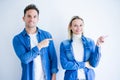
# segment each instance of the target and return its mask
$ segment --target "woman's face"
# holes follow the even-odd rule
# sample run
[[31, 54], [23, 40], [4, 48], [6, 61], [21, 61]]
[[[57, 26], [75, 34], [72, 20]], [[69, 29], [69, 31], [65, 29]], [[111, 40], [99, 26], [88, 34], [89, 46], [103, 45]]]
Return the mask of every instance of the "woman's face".
[[76, 19], [72, 21], [72, 26], [71, 24], [70, 28], [74, 34], [79, 35], [77, 34], [82, 34], [83, 32], [83, 25], [84, 25], [83, 21], [79, 19]]

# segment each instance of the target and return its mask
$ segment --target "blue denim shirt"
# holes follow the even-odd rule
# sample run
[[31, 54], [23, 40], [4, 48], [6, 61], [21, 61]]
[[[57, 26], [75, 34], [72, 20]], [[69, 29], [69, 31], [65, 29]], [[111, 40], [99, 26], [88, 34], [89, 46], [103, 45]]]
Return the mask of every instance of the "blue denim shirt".
[[89, 38], [87, 38], [82, 35], [82, 40], [84, 51], [84, 57], [83, 62], [76, 61], [74, 57], [74, 54], [72, 46], [72, 39], [70, 40], [66, 40], [62, 42], [61, 41], [60, 50], [60, 59], [62, 67], [62, 68], [66, 70], [65, 73], [64, 80], [78, 80], [77, 76], [78, 72], [77, 74], [78, 69], [79, 69], [83, 68], [85, 72], [86, 80], [93, 80], [95, 79], [95, 75], [94, 70], [89, 68], [85, 67], [85, 62], [86, 62], [88, 61], [92, 67], [96, 67], [98, 64], [100, 60], [101, 55], [99, 47], [95, 45], [94, 41]]
[[[20, 60], [21, 61], [22, 71], [22, 76], [21, 80], [34, 80], [34, 66], [33, 59], [37, 57], [36, 56], [40, 55], [41, 57], [43, 70], [45, 75], [44, 78], [45, 76], [45, 80], [51, 80], [51, 77], [52, 73], [57, 73], [58, 70], [57, 65], [57, 58], [55, 49], [53, 41], [50, 41], [49, 46], [45, 48], [42, 48], [40, 51], [37, 46], [36, 46], [31, 49], [30, 40], [30, 38], [25, 29], [19, 34], [17, 35], [13, 38], [13, 46], [16, 54]], [[48, 38], [52, 38], [52, 35], [51, 37], [50, 33], [47, 32], [39, 29], [38, 27], [37, 30], [37, 38], [38, 42], [40, 42], [45, 39]]]

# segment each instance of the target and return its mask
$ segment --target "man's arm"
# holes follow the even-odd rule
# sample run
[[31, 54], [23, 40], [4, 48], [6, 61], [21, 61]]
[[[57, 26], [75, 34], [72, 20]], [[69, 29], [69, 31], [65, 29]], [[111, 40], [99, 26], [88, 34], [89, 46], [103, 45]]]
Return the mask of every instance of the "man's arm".
[[[36, 46], [32, 48], [32, 49], [28, 51], [23, 43], [24, 43], [23, 39], [21, 39], [17, 36], [15, 36], [13, 40], [13, 47], [17, 56], [18, 56], [21, 61], [21, 62], [26, 64], [30, 62], [37, 56], [40, 54], [39, 51], [38, 47]], [[21, 42], [21, 40], [22, 40], [22, 41]]]
[[52, 79], [50, 80], [56, 80], [56, 74], [54, 72], [52, 75]]

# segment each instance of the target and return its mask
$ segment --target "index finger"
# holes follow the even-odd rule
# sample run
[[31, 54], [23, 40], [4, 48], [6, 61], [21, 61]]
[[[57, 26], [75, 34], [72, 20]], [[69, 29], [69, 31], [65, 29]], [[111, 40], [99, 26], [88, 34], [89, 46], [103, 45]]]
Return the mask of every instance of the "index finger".
[[51, 38], [46, 39], [50, 41], [54, 39]]
[[107, 38], [108, 36], [109, 35], [105, 35], [104, 37], [103, 35], [103, 38]]

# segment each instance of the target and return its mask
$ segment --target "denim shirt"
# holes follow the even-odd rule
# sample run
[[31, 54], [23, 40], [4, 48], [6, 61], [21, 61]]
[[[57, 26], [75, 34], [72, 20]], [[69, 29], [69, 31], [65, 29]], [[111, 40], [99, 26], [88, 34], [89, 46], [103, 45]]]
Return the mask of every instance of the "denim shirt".
[[[34, 80], [34, 73], [33, 75], [34, 71], [33, 73], [34, 69], [34, 66], [33, 59], [37, 57], [39, 54], [41, 57], [42, 65], [45, 76], [44, 75], [45, 79], [46, 80], [51, 80], [51, 77], [53, 73], [57, 73], [58, 71], [57, 58], [55, 49], [53, 41], [50, 41], [49, 46], [45, 48], [42, 48], [40, 51], [37, 46], [36, 46], [31, 49], [30, 40], [30, 38], [25, 29], [19, 34], [17, 35], [13, 38], [13, 46], [16, 54], [20, 60], [21, 61], [22, 71], [22, 76], [21, 80]], [[40, 42], [45, 39], [48, 38], [52, 38], [52, 36], [50, 35], [51, 34], [38, 28], [37, 29], [37, 38], [38, 42]]]
[[85, 67], [85, 62], [86, 62], [88, 61], [92, 67], [96, 67], [98, 64], [100, 60], [101, 55], [100, 51], [100, 47], [96, 46], [94, 42], [94, 41], [89, 38], [86, 38], [86, 37], [82, 35], [82, 40], [84, 51], [84, 55], [83, 62], [76, 61], [74, 57], [74, 54], [72, 46], [72, 39], [70, 40], [66, 40], [62, 42], [61, 41], [60, 50], [60, 59], [62, 67], [62, 68], [66, 70], [65, 72], [64, 79], [65, 80], [79, 80], [77, 77], [78, 73], [77, 75], [78, 71], [77, 73], [78, 69], [79, 69], [83, 68], [85, 72], [86, 80], [93, 80], [95, 79], [95, 75], [94, 70], [89, 68]]

